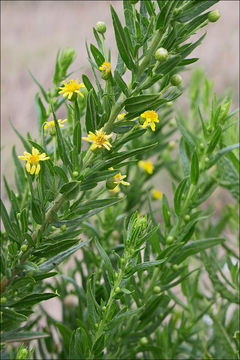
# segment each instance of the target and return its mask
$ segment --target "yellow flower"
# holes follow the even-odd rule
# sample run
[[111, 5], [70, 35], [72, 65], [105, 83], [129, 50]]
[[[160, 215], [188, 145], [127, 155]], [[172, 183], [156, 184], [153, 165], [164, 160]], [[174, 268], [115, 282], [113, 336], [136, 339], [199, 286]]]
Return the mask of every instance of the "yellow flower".
[[91, 150], [95, 150], [95, 149], [104, 147], [105, 148], [109, 151], [112, 146], [108, 139], [112, 137], [113, 135], [113, 133], [108, 135], [102, 129], [95, 131], [95, 135], [94, 133], [90, 131], [88, 135], [88, 137], [82, 137], [83, 140], [93, 143], [91, 147]]
[[74, 94], [78, 94], [82, 97], [84, 97], [84, 95], [80, 92], [80, 88], [85, 87], [83, 83], [78, 84], [78, 79], [74, 80], [70, 80], [69, 82], [65, 81], [62, 82], [63, 86], [58, 88], [60, 89], [59, 94], [62, 94], [63, 92], [63, 97], [69, 96], [68, 97], [68, 99], [71, 100], [71, 99]]
[[[124, 179], [128, 176], [126, 175], [121, 175], [121, 172], [119, 172], [119, 173], [113, 176], [113, 181], [112, 179], [113, 184], [119, 185], [120, 184], [127, 186], [131, 185], [130, 184], [130, 183], [123, 180]], [[108, 169], [110, 170], [114, 170], [112, 166], [111, 168]]]
[[161, 191], [160, 193], [160, 191], [156, 189], [152, 189], [152, 195], [154, 199], [160, 199], [161, 200], [163, 195]]
[[155, 131], [155, 123], [159, 123], [158, 116], [158, 115], [155, 111], [151, 110], [148, 110], [141, 114], [141, 118], [145, 119], [144, 123], [143, 123], [142, 127], [145, 128], [150, 124], [152, 131]]
[[142, 160], [138, 162], [138, 166], [144, 170], [149, 174], [152, 174], [154, 169], [154, 167], [151, 161], [149, 160], [147, 160], [145, 161]]
[[107, 64], [106, 59], [105, 62], [99, 67], [99, 71], [100, 70], [106, 74], [106, 75], [110, 73], [111, 71], [111, 65], [109, 61]]
[[[47, 122], [46, 122], [44, 126], [44, 130], [46, 130], [48, 127], [50, 131], [55, 132], [55, 125], [54, 121], [49, 121]], [[63, 123], [64, 123], [68, 120], [66, 119], [63, 120], [61, 119], [58, 120], [59, 126], [60, 127], [64, 127]]]
[[119, 114], [117, 118], [118, 120], [122, 120], [125, 116], [127, 114], [123, 113], [121, 114]]
[[32, 154], [28, 153], [29, 152], [24, 152], [24, 156], [18, 156], [19, 159], [28, 161], [27, 162], [26, 165], [26, 169], [30, 174], [34, 174], [35, 172], [36, 176], [38, 174], [40, 170], [40, 166], [39, 161], [44, 161], [50, 159], [50, 157], [47, 157], [45, 153], [40, 154], [38, 149], [32, 147]]

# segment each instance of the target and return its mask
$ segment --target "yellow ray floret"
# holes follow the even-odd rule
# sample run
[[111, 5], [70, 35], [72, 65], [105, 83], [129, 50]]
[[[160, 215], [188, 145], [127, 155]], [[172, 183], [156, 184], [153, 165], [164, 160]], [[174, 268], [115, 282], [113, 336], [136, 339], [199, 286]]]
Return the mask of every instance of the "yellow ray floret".
[[119, 192], [120, 192], [120, 188], [118, 184], [115, 188], [109, 190], [110, 193], [114, 195], [115, 194]]
[[50, 159], [50, 157], [47, 157], [45, 153], [40, 154], [38, 149], [32, 147], [32, 154], [28, 153], [29, 152], [24, 152], [24, 156], [18, 156], [19, 159], [28, 161], [27, 162], [26, 165], [26, 169], [30, 174], [34, 174], [35, 172], [36, 176], [38, 174], [40, 170], [40, 166], [39, 161], [44, 161]]
[[95, 135], [94, 133], [90, 131], [88, 135], [88, 137], [82, 137], [83, 140], [90, 142], [92, 142], [91, 150], [94, 150], [98, 148], [105, 148], [108, 150], [110, 150], [112, 146], [108, 139], [112, 137], [113, 135], [113, 133], [112, 133], [108, 135], [101, 129], [95, 131]]
[[[127, 186], [131, 185], [130, 184], [130, 183], [123, 180], [124, 179], [128, 176], [126, 175], [122, 175], [120, 171], [119, 173], [113, 176], [113, 183], [117, 185], [121, 184]], [[112, 167], [108, 169], [110, 170], [115, 170], [112, 168]]]
[[60, 89], [59, 94], [62, 94], [63, 92], [63, 97], [65, 97], [67, 96], [70, 101], [74, 93], [78, 94], [82, 97], [84, 97], [84, 96], [80, 91], [81, 88], [85, 87], [83, 83], [79, 83], [78, 80], [78, 79], [74, 80], [70, 80], [69, 82], [65, 81], [62, 82], [63, 86], [58, 88]]
[[155, 131], [155, 123], [159, 123], [158, 116], [158, 115], [155, 111], [151, 110], [148, 110], [141, 114], [141, 118], [145, 119], [144, 123], [143, 123], [142, 127], [145, 128], [150, 124], [152, 131]]
[[[55, 129], [55, 125], [54, 121], [48, 121], [50, 122], [46, 122], [44, 126], [44, 130], [47, 130], [45, 129], [49, 128], [49, 130], [53, 130]], [[64, 127], [64, 123], [68, 120], [66, 119], [63, 120], [61, 119], [58, 120], [59, 126], [60, 127]]]
[[163, 195], [161, 191], [160, 193], [160, 191], [156, 189], [152, 189], [152, 192], [151, 190], [153, 198], [158, 199], [160, 199], [161, 200]]
[[142, 160], [138, 162], [138, 166], [144, 170], [149, 174], [152, 174], [154, 169], [154, 167], [152, 163], [152, 161], [148, 160], [144, 161]]
[[99, 67], [99, 71], [100, 70], [106, 74], [109, 74], [111, 70], [111, 66], [110, 62], [107, 63], [106, 59], [105, 62]]
[[121, 115], [120, 113], [117, 117], [118, 120], [122, 120], [125, 116], [127, 114], [123, 113]]

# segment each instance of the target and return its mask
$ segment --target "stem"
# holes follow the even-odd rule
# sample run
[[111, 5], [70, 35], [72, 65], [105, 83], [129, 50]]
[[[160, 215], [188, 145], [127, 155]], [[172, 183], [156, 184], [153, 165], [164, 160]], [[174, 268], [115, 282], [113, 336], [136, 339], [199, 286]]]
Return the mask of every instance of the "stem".
[[142, 73], [145, 69], [147, 65], [151, 59], [151, 58], [153, 54], [156, 50], [158, 46], [162, 36], [160, 29], [159, 31], [158, 29], [152, 39], [151, 43], [149, 47], [147, 55], [143, 58], [142, 62], [139, 67], [139, 69], [138, 76], [140, 77]]
[[106, 56], [105, 41], [104, 34], [101, 34], [102, 38], [103, 51], [106, 62], [107, 60]]

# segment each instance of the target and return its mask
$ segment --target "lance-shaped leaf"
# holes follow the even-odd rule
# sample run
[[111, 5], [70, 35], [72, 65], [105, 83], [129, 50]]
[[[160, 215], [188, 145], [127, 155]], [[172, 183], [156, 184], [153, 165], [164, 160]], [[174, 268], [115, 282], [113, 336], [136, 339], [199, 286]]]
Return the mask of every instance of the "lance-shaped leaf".
[[114, 272], [111, 262], [107, 254], [97, 239], [95, 239], [95, 243], [98, 250], [102, 258], [108, 274], [110, 282], [113, 284], [114, 282], [113, 274]]
[[94, 58], [95, 61], [98, 67], [99, 67], [104, 63], [105, 59], [101, 52], [92, 44], [90, 44], [90, 49]]
[[120, 21], [117, 14], [111, 4], [111, 10], [112, 18], [114, 29], [117, 46], [120, 54], [122, 58], [129, 70], [133, 70], [135, 67], [132, 57], [129, 51], [129, 45], [124, 31]]
[[97, 129], [98, 119], [98, 115], [97, 115], [95, 102], [94, 100], [93, 89], [91, 89], [88, 94], [87, 99], [87, 105], [85, 123], [87, 132], [91, 131], [93, 132]]
[[151, 269], [149, 268], [155, 267], [161, 264], [167, 260], [165, 258], [163, 259], [152, 261], [144, 262], [140, 264], [135, 265], [129, 272], [124, 275], [124, 278], [128, 278], [136, 272]]
[[195, 150], [192, 157], [191, 164], [191, 176], [190, 174], [191, 183], [195, 185], [197, 184], [199, 177], [199, 162], [198, 155], [196, 151], [197, 150]]
[[181, 208], [182, 196], [183, 195], [187, 185], [188, 181], [188, 177], [186, 177], [180, 182], [175, 192], [174, 197], [174, 206], [176, 214], [179, 215], [180, 213]]
[[16, 302], [15, 302], [8, 306], [11, 307], [29, 307], [34, 305], [42, 301], [50, 299], [57, 296], [57, 294], [53, 293], [44, 293], [42, 294], [36, 293], [27, 296]]

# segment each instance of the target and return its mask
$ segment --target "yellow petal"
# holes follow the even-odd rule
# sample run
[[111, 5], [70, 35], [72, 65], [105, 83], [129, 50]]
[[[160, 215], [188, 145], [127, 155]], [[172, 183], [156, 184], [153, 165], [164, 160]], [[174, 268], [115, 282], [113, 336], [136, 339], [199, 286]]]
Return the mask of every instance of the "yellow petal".
[[31, 176], [33, 173], [34, 175], [34, 173], [36, 169], [36, 167], [37, 166], [33, 165], [30, 171]]
[[28, 163], [27, 161], [26, 168], [27, 172], [30, 172], [31, 168], [29, 161]]
[[36, 170], [35, 174], [37, 175], [39, 173], [40, 169], [40, 164], [38, 164]]

